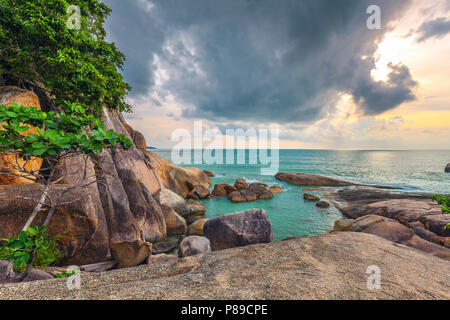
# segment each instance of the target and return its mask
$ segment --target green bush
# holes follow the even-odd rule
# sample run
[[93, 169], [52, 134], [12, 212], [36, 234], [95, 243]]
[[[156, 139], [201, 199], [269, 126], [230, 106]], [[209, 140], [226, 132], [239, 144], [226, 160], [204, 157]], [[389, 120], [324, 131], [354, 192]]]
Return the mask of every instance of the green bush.
[[[450, 214], [450, 199], [449, 197], [439, 196], [433, 196], [433, 200], [437, 202], [444, 207], [442, 209], [442, 214]], [[445, 229], [450, 229], [450, 224], [449, 224], [445, 226]]]
[[[0, 260], [14, 261], [14, 271], [24, 272], [28, 265], [32, 264], [34, 267], [43, 268], [48, 266], [59, 260], [62, 256], [57, 242], [60, 236], [50, 237], [47, 233], [47, 227], [41, 227], [43, 228], [34, 227], [30, 228], [25, 232], [21, 232], [18, 237], [14, 236], [8, 239], [0, 239], [1, 240], [6, 242], [6, 246], [0, 247]], [[34, 260], [32, 259], [33, 255], [35, 251]]]

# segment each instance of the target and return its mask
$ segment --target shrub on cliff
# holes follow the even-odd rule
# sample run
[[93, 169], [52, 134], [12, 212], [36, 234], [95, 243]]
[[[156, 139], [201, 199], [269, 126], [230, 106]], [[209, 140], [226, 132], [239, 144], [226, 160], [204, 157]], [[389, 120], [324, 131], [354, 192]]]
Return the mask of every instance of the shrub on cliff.
[[[434, 195], [433, 200], [437, 202], [444, 207], [442, 209], [442, 214], [450, 214], [450, 198], [448, 197], [439, 196], [435, 196]], [[450, 229], [450, 224], [449, 224], [444, 228], [449, 229]]]
[[[106, 5], [97, 0], [0, 0], [0, 85], [15, 85], [20, 87], [39, 86], [53, 96], [55, 105], [59, 105], [66, 100], [87, 106], [89, 112], [100, 114], [103, 105], [123, 111], [132, 109], [124, 99], [130, 88], [118, 71], [122, 68], [125, 57], [114, 45], [105, 40], [106, 34], [103, 24], [111, 10]], [[68, 10], [70, 5], [77, 6], [75, 10]]]

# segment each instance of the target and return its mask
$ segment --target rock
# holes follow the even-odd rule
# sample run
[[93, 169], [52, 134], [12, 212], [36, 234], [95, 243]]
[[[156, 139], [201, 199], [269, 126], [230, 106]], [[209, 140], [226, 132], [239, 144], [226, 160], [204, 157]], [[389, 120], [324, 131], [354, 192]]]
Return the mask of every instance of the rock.
[[205, 174], [209, 177], [214, 177], [215, 176], [214, 173], [210, 172], [212, 171], [203, 170], [204, 173], [205, 171]]
[[273, 194], [282, 193], [283, 191], [282, 187], [280, 186], [270, 186], [269, 189]]
[[[450, 264], [444, 260], [402, 245], [397, 245], [378, 237], [369, 234], [348, 232], [339, 232], [316, 237], [297, 238], [287, 241], [243, 247], [180, 259], [164, 256], [152, 256], [149, 260], [157, 259], [149, 265], [103, 273], [88, 274], [83, 276], [81, 290], [67, 290], [65, 279], [0, 286], [0, 296], [4, 299], [34, 300], [53, 299], [119, 300], [124, 299], [181, 300], [217, 299], [238, 300], [414, 300], [428, 299], [433, 300], [449, 300]], [[382, 270], [381, 290], [367, 290], [367, 267], [375, 264]]]
[[[173, 217], [164, 213], [159, 205], [145, 189], [145, 186], [140, 183], [132, 170], [124, 169], [119, 169], [118, 173], [128, 198], [130, 209], [135, 218], [140, 230], [143, 232], [145, 241], [150, 242], [157, 242], [166, 239], [167, 235], [166, 226], [166, 219], [168, 216]], [[176, 218], [173, 220], [169, 221], [171, 228], [176, 228]]]
[[188, 235], [191, 236], [197, 235], [198, 236], [203, 236], [203, 232], [204, 224], [209, 220], [207, 219], [202, 219], [196, 221], [190, 225], [189, 226], [188, 231]]
[[98, 167], [96, 171], [99, 179], [103, 182], [98, 184], [99, 193], [108, 225], [111, 253], [114, 260], [118, 261], [118, 268], [139, 265], [151, 252], [151, 245], [149, 246], [144, 244], [145, 240], [141, 227], [131, 211], [127, 194], [117, 172], [114, 162], [111, 156], [107, 151], [102, 151], [95, 159], [96, 166]]
[[146, 162], [157, 179], [161, 188], [169, 189], [183, 198], [185, 198], [195, 186], [202, 186], [208, 190], [211, 185], [211, 181], [205, 172], [196, 168], [181, 168], [169, 161], [160, 157], [154, 153], [147, 150], [144, 154]]
[[188, 216], [186, 219], [186, 221], [188, 225], [188, 226], [192, 224], [197, 221], [204, 219], [204, 216]]
[[208, 220], [204, 225], [203, 232], [205, 237], [207, 237], [211, 242], [211, 246], [213, 250], [220, 250], [259, 243], [270, 243], [273, 239], [272, 226], [265, 211], [266, 210], [254, 209], [253, 209], [242, 212], [219, 216]]
[[[98, 227], [98, 220], [96, 216], [96, 208], [97, 204], [93, 196], [82, 189], [74, 189], [70, 193], [66, 193], [61, 200], [62, 205], [58, 206], [50, 223], [49, 228], [49, 234], [53, 236], [58, 235], [62, 235], [59, 241], [64, 259], [75, 261], [85, 261], [89, 260], [83, 251], [86, 245], [90, 242]], [[35, 206], [41, 195], [41, 186], [38, 184], [27, 184], [23, 185], [0, 186], [0, 238], [8, 238], [19, 233]], [[64, 186], [54, 185], [50, 188], [49, 196], [54, 198], [62, 192], [65, 188]], [[38, 214], [32, 225], [41, 225], [45, 219], [45, 214]], [[94, 251], [88, 251], [94, 255], [89, 259], [104, 259], [104, 251], [99, 251], [97, 255]]]
[[248, 190], [242, 190], [241, 193], [245, 198], [247, 202], [252, 202], [257, 200], [258, 198], [257, 194], [252, 191]]
[[450, 163], [446, 165], [448, 166], [445, 167], [445, 172], [450, 173]]
[[320, 201], [320, 198], [317, 196], [311, 194], [305, 193], [304, 195], [304, 199], [308, 201]]
[[179, 259], [175, 256], [174, 255], [160, 254], [156, 254], [158, 255], [153, 255], [149, 256], [147, 260], [147, 264], [152, 265], [150, 264], [165, 263], [177, 263]]
[[310, 174], [300, 173], [278, 173], [275, 177], [276, 179], [297, 185], [310, 186], [350, 186], [354, 185], [353, 183], [339, 180], [322, 176]]
[[210, 194], [209, 189], [203, 186], [199, 185], [194, 188], [194, 191], [196, 194], [200, 199], [204, 199], [208, 198]]
[[191, 216], [203, 216], [206, 211], [205, 206], [200, 202], [191, 199], [187, 201], [181, 197], [177, 194], [168, 189], [162, 189], [154, 196], [161, 205], [165, 205], [171, 208], [180, 215], [186, 219]]
[[[33, 268], [31, 268], [28, 275], [26, 276], [22, 282], [28, 282], [45, 280], [54, 279], [54, 277], [50, 274], [46, 272], [39, 269]], [[9, 262], [7, 261], [0, 260], [0, 284], [4, 284], [5, 274], [6, 270], [8, 266]], [[20, 276], [21, 274], [22, 273], [16, 272], [16, 278]]]
[[[20, 105], [36, 107], [40, 110], [41, 108], [38, 96], [35, 93], [16, 87], [5, 86], [0, 88], [0, 104], [8, 106], [15, 102]], [[30, 160], [26, 161], [21, 158], [14, 155], [7, 155], [0, 159], [0, 169], [9, 171], [9, 172], [22, 175], [19, 171], [13, 169], [11, 164], [15, 164], [29, 171], [36, 171], [40, 169], [42, 164], [42, 158], [31, 158]], [[6, 185], [25, 184], [34, 183], [34, 181], [22, 177], [0, 174], [0, 185]], [[20, 134], [25, 135], [32, 133], [38, 134], [35, 128], [31, 128], [27, 131]], [[0, 131], [2, 127], [0, 123]]]
[[273, 197], [273, 193], [266, 189], [267, 187], [267, 185], [260, 183], [254, 183], [249, 186], [249, 190], [256, 194], [258, 197], [258, 199], [272, 199]]
[[233, 203], [238, 203], [247, 202], [247, 200], [245, 196], [242, 193], [238, 191], [234, 191], [229, 194], [228, 197]]
[[179, 247], [179, 257], [184, 257], [193, 256], [199, 254], [204, 254], [212, 251], [211, 250], [210, 242], [206, 237], [196, 236], [190, 236], [185, 238], [184, 238]]
[[193, 190], [187, 195], [186, 199], [189, 200], [189, 199], [200, 200], [200, 199], [196, 192], [195, 193], [195, 189]]
[[330, 206], [330, 204], [326, 201], [320, 200], [322, 201], [318, 201], [316, 204], [317, 207], [322, 208], [329, 208]]
[[172, 251], [176, 248], [177, 248], [177, 244], [171, 242], [165, 241], [161, 242], [158, 242], [153, 244], [152, 249], [152, 254], [154, 255], [171, 252]]
[[225, 184], [216, 184], [214, 187], [212, 194], [214, 196], [226, 196], [233, 192], [238, 190], [233, 186], [223, 183]]
[[167, 230], [167, 236], [186, 234], [187, 230], [187, 223], [185, 219], [176, 213], [173, 209], [168, 206], [164, 205], [161, 205], [161, 207], [164, 217]]
[[237, 191], [246, 190], [248, 189], [248, 185], [245, 179], [237, 179], [234, 184], [234, 187]]
[[354, 220], [352, 219], [341, 218], [334, 223], [333, 231], [352, 231], [352, 227]]
[[[110, 259], [109, 236], [108, 226], [100, 197], [97, 181], [84, 188], [85, 192], [90, 195], [93, 203], [93, 208], [92, 215], [96, 222], [97, 227], [89, 241], [71, 258], [67, 257], [60, 262], [63, 265], [83, 265], [102, 262]], [[87, 183], [92, 181], [96, 175], [94, 163], [90, 159], [86, 159], [84, 155], [79, 155], [66, 158], [60, 161], [55, 168], [53, 181], [58, 181], [58, 184], [69, 185], [75, 185], [85, 181]]]

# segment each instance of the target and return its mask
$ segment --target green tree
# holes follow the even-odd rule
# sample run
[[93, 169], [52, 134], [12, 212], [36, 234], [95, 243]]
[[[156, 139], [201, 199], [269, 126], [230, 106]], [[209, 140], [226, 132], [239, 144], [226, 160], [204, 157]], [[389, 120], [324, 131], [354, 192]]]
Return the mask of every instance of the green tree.
[[[435, 201], [439, 204], [443, 206], [442, 210], [442, 214], [450, 214], [450, 197], [440, 196], [434, 196], [433, 199]], [[449, 224], [445, 226], [445, 229], [450, 229], [450, 224]]]
[[[83, 188], [97, 182], [96, 176], [89, 177], [86, 169], [87, 161], [92, 154], [97, 154], [105, 149], [121, 148], [127, 149], [133, 146], [132, 142], [125, 136], [117, 133], [112, 130], [106, 130], [101, 121], [90, 114], [86, 114], [86, 110], [77, 103], [67, 103], [61, 108], [66, 112], [45, 112], [34, 107], [30, 107], [14, 104], [10, 106], [0, 105], [0, 123], [2, 127], [0, 131], [0, 159], [10, 159], [6, 165], [0, 165], [0, 174], [7, 175], [17, 175], [35, 182], [41, 185], [42, 193], [21, 232], [18, 239], [14, 238], [9, 239], [8, 248], [14, 250], [12, 257], [14, 261], [18, 260], [16, 264], [26, 263], [28, 267], [33, 265], [35, 256], [42, 239], [39, 229], [31, 229], [32, 224], [38, 213], [46, 206], [48, 210], [43, 226], [48, 226], [56, 208], [65, 194], [77, 188]], [[50, 196], [51, 185], [59, 181], [54, 181], [55, 166], [61, 161], [69, 157], [84, 155], [86, 160], [85, 162], [84, 175], [79, 182], [61, 189], [56, 196]], [[39, 170], [27, 169], [26, 161], [32, 161], [33, 157], [44, 157], [48, 166], [47, 170]], [[36, 127], [37, 134], [29, 132], [30, 127]], [[12, 266], [7, 273], [8, 278], [12, 277]], [[17, 157], [23, 158], [26, 162], [16, 161]]]
[[[77, 102], [88, 108], [87, 112], [99, 115], [104, 105], [112, 109], [128, 111], [132, 108], [124, 100], [130, 88], [124, 81], [118, 70], [122, 69], [125, 58], [115, 45], [105, 40], [106, 34], [103, 25], [110, 11], [106, 5], [97, 0], [0, 0], [0, 85], [15, 85], [36, 91], [46, 93], [55, 105], [60, 105], [65, 101]], [[78, 18], [76, 11], [68, 11], [70, 5], [76, 5], [79, 9], [80, 28], [70, 28]]]

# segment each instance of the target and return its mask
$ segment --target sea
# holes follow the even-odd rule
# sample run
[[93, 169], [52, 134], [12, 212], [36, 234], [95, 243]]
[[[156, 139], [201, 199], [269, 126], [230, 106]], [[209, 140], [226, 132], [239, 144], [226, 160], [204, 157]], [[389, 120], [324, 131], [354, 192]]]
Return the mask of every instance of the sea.
[[[278, 172], [299, 172], [322, 175], [358, 183], [393, 186], [404, 192], [427, 192], [433, 194], [450, 194], [450, 174], [444, 172], [445, 165], [450, 162], [450, 150], [390, 151], [378, 151], [293, 150], [279, 150], [279, 167]], [[275, 194], [272, 200], [260, 200], [248, 203], [232, 203], [225, 197], [216, 197], [211, 199], [201, 200], [206, 207], [206, 214], [208, 218], [254, 208], [265, 209], [273, 226], [274, 241], [279, 241], [289, 237], [299, 237], [325, 234], [331, 230], [335, 221], [342, 217], [341, 213], [333, 207], [327, 210], [317, 208], [314, 203], [303, 200], [304, 187], [290, 184], [276, 180], [274, 175], [261, 175], [261, 168], [265, 168], [269, 165], [257, 164], [250, 164], [247, 160], [246, 164], [180, 164], [185, 167], [195, 167], [213, 172], [216, 176], [211, 179], [212, 183], [211, 190], [214, 184], [225, 183], [233, 185], [236, 179], [243, 178], [250, 182], [261, 182], [271, 185], [280, 185], [285, 192], [279, 194]], [[172, 150], [157, 149], [152, 151], [165, 159], [172, 160]], [[251, 151], [246, 149], [246, 159], [248, 160]], [[320, 195], [320, 193], [308, 190], [307, 193]]]

